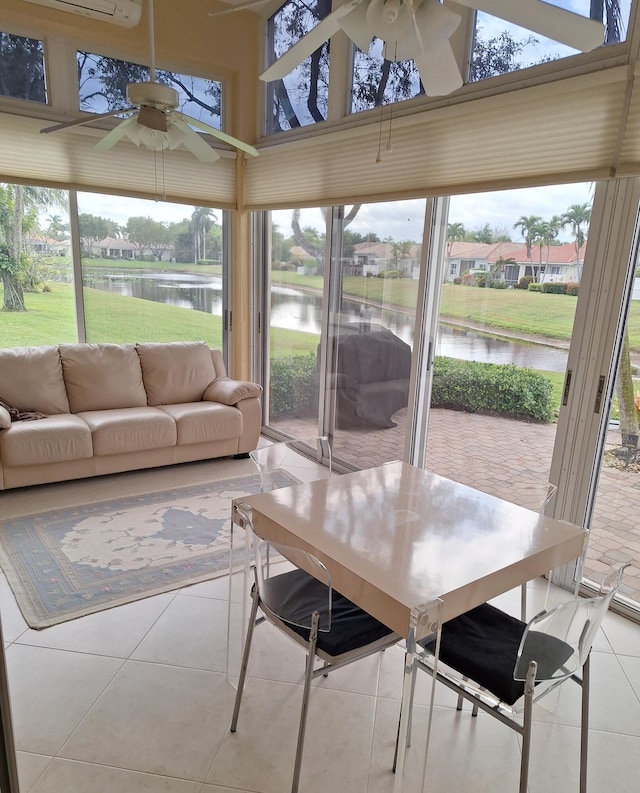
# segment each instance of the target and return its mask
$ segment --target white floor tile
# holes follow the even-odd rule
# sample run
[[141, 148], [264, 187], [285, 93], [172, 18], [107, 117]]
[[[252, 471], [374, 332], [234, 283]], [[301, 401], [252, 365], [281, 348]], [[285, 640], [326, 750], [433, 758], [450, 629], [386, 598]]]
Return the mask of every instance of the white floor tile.
[[39, 631], [28, 629], [17, 639], [17, 643], [116, 657], [124, 659], [128, 657], [174, 598], [176, 593], [166, 593], [70, 621]]
[[38, 754], [17, 751], [16, 755], [20, 793], [29, 793], [34, 784], [49, 764], [53, 759], [52, 757]]
[[51, 763], [33, 787], [29, 793], [117, 793], [200, 793], [201, 787], [199, 783], [105, 766], [56, 758]]
[[233, 691], [222, 675], [203, 671], [128, 660], [87, 716], [74, 732], [59, 753], [61, 757], [203, 782], [213, 757], [230, 721]]
[[100, 656], [42, 648], [38, 648], [14, 644], [7, 649], [8, 676], [16, 746], [18, 750], [49, 755], [55, 755], [76, 726], [91, 707], [121, 666], [122, 660]]
[[226, 652], [227, 602], [222, 600], [181, 595], [173, 599], [132, 654], [131, 659], [225, 673]]

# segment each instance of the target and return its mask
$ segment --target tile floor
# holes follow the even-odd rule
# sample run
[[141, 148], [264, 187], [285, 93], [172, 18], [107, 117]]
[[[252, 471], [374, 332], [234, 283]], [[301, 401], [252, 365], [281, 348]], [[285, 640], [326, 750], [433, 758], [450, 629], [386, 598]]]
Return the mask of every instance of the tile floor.
[[[236, 735], [228, 733], [234, 693], [225, 676], [226, 626], [228, 578], [221, 578], [36, 632], [26, 628], [6, 581], [0, 578], [0, 599], [22, 793], [286, 793], [293, 763], [303, 661], [298, 648], [268, 626], [259, 629]], [[398, 647], [314, 682], [301, 785], [302, 793], [391, 793], [393, 785], [392, 761], [401, 686], [402, 650]], [[640, 627], [610, 613], [594, 650], [588, 793], [637, 793], [640, 776]], [[451, 692], [438, 689], [428, 772], [433, 791], [516, 792], [519, 765], [518, 736], [485, 714], [473, 720], [468, 711], [456, 713]], [[67, 504], [102, 500], [121, 495], [242, 474], [251, 469], [251, 461], [215, 461], [0, 494], [1, 514], [29, 514]], [[530, 793], [578, 790], [579, 689], [567, 683], [560, 694], [551, 696], [554, 712], [539, 706], [535, 716]], [[417, 791], [421, 765], [421, 737], [426, 721], [426, 675], [421, 676], [416, 700], [414, 742], [408, 757], [407, 791]], [[532, 608], [543, 604], [547, 587], [540, 580], [529, 585]], [[499, 598], [501, 607], [518, 610], [519, 590]], [[304, 479], [316, 476], [311, 463], [293, 471]], [[552, 600], [566, 595], [553, 590]]]

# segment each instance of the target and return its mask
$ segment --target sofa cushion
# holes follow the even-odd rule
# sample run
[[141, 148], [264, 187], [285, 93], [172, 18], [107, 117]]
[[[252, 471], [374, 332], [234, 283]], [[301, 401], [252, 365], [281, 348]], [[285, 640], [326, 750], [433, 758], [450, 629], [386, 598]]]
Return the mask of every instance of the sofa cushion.
[[11, 466], [23, 466], [65, 462], [74, 460], [91, 458], [93, 454], [91, 433], [86, 423], [79, 417], [69, 414], [57, 414], [38, 421], [15, 422], [0, 434], [0, 455], [4, 464]]
[[259, 384], [251, 382], [233, 380], [225, 377], [221, 377], [213, 381], [205, 390], [202, 398], [209, 401], [221, 403], [225, 405], [233, 405], [242, 399], [259, 397], [262, 392], [262, 388]]
[[78, 414], [89, 426], [92, 437], [94, 454], [98, 456], [143, 451], [174, 446], [176, 445], [177, 435], [176, 425], [172, 418], [162, 411], [152, 407], [135, 407], [119, 409], [98, 411], [89, 411]]
[[170, 415], [177, 425], [177, 442], [179, 446], [192, 444], [226, 440], [241, 437], [243, 430], [243, 421], [241, 412], [233, 407], [211, 402], [195, 402], [173, 405], [162, 406], [158, 408]]
[[154, 343], [138, 344], [137, 349], [142, 368], [144, 386], [146, 391], [148, 404], [152, 406], [175, 404], [200, 401], [207, 386], [215, 379], [216, 375], [210, 351], [204, 342], [176, 342], [166, 344]]
[[4, 407], [0, 406], [0, 429], [5, 429], [11, 427], [11, 417], [8, 411]]
[[142, 371], [138, 355], [133, 345], [102, 344], [63, 344], [59, 346], [64, 379], [71, 412], [75, 413], [105, 409], [113, 409], [143, 406], [147, 406], [147, 399], [142, 380]]
[[0, 349], [0, 397], [23, 411], [38, 411], [48, 415], [69, 413], [69, 404], [67, 398], [58, 348], [51, 346], [20, 347]]

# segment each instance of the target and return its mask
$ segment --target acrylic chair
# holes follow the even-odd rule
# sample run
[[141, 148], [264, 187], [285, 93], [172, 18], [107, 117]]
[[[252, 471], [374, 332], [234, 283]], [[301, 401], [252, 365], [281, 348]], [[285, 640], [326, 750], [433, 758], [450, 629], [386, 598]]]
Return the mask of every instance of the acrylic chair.
[[[249, 455], [256, 467], [260, 476], [261, 492], [266, 492], [292, 484], [291, 475], [286, 472], [287, 464], [296, 465], [295, 451], [290, 441], [276, 443], [261, 447], [250, 452]], [[316, 438], [319, 460], [328, 459], [329, 475], [332, 475], [332, 462], [331, 445], [327, 436], [320, 436]]]
[[572, 680], [580, 685], [582, 690], [580, 767], [580, 793], [587, 793], [588, 714], [589, 710], [589, 661], [592, 644], [628, 563], [612, 570], [603, 581], [598, 595], [590, 598], [575, 597], [549, 610], [543, 610], [526, 624], [489, 604], [484, 604], [442, 625], [438, 664], [433, 656], [433, 644], [427, 644], [415, 667], [436, 674], [437, 679], [458, 694], [458, 711], [462, 706], [462, 698], [473, 702], [473, 716], [479, 707], [522, 735], [522, 750], [519, 792], [527, 793], [532, 721], [532, 705], [567, 680]]
[[[296, 548], [268, 543], [258, 537], [253, 530], [250, 506], [236, 503], [237, 519], [253, 536], [255, 582], [252, 591], [252, 606], [244, 649], [230, 732], [236, 732], [239, 713], [249, 659], [254, 628], [266, 619], [305, 649], [307, 654], [295, 761], [291, 792], [298, 792], [310, 691], [312, 679], [375, 653], [395, 644], [400, 640], [399, 636], [332, 588], [330, 575], [325, 566], [313, 555]], [[285, 560], [286, 571], [275, 571], [282, 566], [268, 561], [268, 551], [270, 547]], [[315, 667], [316, 656], [323, 663]]]

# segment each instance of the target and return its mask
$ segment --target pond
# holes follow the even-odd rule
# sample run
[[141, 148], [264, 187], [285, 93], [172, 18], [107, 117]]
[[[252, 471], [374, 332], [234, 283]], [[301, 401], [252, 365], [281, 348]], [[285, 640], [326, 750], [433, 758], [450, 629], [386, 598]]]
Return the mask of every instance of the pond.
[[[193, 309], [222, 317], [223, 303], [222, 277], [191, 274], [124, 270], [107, 272], [101, 268], [84, 268], [84, 285], [122, 295]], [[565, 372], [568, 351], [541, 344], [522, 342], [440, 323], [435, 355], [502, 364], [509, 363], [546, 371]], [[271, 291], [271, 326], [320, 335], [322, 324], [322, 296], [303, 293], [292, 288], [274, 287]], [[409, 344], [413, 342], [414, 319], [411, 314], [364, 304], [358, 301], [342, 300], [341, 321], [349, 323], [356, 322], [366, 325], [372, 323], [384, 326]]]

